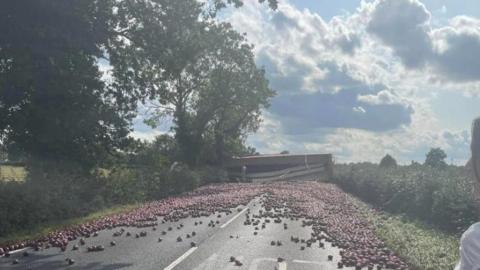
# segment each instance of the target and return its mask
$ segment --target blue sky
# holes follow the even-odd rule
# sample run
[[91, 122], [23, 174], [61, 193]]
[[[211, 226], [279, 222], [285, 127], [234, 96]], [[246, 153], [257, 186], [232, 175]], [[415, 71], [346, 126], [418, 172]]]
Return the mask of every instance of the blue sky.
[[[263, 124], [258, 132], [249, 136], [248, 142], [263, 153], [277, 153], [285, 149], [295, 153], [333, 153], [339, 162], [362, 161], [378, 161], [384, 154], [391, 154], [404, 164], [414, 160], [422, 162], [429, 147], [443, 147], [453, 162], [460, 164], [469, 159], [470, 122], [480, 114], [480, 2], [476, 0], [461, 1], [449, 0], [376, 0], [368, 1], [346, 0], [281, 0], [278, 11], [273, 11], [254, 0], [246, 0], [242, 8], [229, 10], [221, 16], [240, 31], [246, 33], [250, 42], [254, 44], [257, 64], [265, 68], [271, 87], [279, 93], [272, 101], [272, 105], [264, 114]], [[141, 125], [139, 120], [135, 127], [134, 136], [147, 139], [166, 130], [168, 124], [155, 131]]]
[[[336, 1], [328, 0], [290, 0], [289, 2], [294, 6], [301, 10], [306, 8], [318, 14], [326, 20], [330, 20], [334, 16], [340, 15], [346, 12], [353, 13], [360, 5], [361, 1], [357, 0], [334, 0]], [[461, 15], [476, 16], [480, 16], [480, 3], [476, 0], [425, 0], [421, 2], [425, 5], [427, 9], [434, 13], [439, 13], [445, 6], [446, 10], [446, 17], [451, 17]]]

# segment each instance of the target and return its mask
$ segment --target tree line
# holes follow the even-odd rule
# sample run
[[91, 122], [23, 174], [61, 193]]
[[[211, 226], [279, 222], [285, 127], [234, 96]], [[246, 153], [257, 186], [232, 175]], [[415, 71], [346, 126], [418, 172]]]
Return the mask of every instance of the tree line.
[[[447, 157], [445, 151], [440, 148], [436, 147], [438, 148], [431, 148], [427, 154], [425, 160], [424, 165], [427, 166], [438, 169], [443, 169], [447, 167], [447, 164], [445, 160]], [[393, 168], [397, 167], [397, 163], [396, 159], [389, 154], [386, 154], [381, 160], [379, 164], [380, 168]], [[417, 164], [418, 164], [416, 161], [412, 161], [412, 165]]]

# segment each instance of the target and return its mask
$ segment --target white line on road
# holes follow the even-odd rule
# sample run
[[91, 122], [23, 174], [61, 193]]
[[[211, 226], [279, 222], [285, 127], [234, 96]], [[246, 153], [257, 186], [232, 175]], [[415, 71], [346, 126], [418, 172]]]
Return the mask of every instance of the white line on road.
[[9, 254], [13, 254], [25, 251], [29, 249], [29, 247], [25, 247], [25, 248], [20, 249], [9, 252]]
[[237, 218], [248, 209], [248, 206], [246, 206], [242, 211], [238, 213], [225, 223], [219, 227], [222, 229], [225, 228], [227, 226]]
[[264, 261], [271, 262], [276, 262], [277, 260], [278, 259], [268, 258], [257, 258], [253, 260], [249, 268], [249, 270], [256, 270], [258, 269], [258, 265], [262, 262]]
[[305, 264], [313, 264], [321, 266], [325, 264], [325, 263], [314, 261], [298, 260], [293, 260], [292, 262], [296, 263]]
[[287, 270], [287, 263], [285, 262], [279, 262], [278, 269], [279, 270]]
[[168, 266], [165, 268], [163, 269], [166, 270], [171, 270], [185, 259], [197, 249], [199, 247], [193, 247], [188, 250], [188, 251], [178, 258]]

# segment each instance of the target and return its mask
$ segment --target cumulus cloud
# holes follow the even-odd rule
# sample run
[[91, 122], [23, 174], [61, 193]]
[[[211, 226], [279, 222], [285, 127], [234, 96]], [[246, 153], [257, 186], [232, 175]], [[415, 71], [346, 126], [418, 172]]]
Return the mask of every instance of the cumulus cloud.
[[408, 106], [408, 101], [395, 93], [394, 91], [388, 90], [384, 89], [386, 90], [382, 90], [375, 94], [361, 95], [358, 96], [358, 100], [361, 102], [373, 105], [380, 105], [385, 104], [383, 105], [403, 104], [407, 106]]
[[452, 18], [447, 26], [432, 29], [430, 21], [431, 14], [422, 3], [417, 0], [377, 0], [372, 8], [369, 22], [367, 26], [367, 31], [382, 41], [385, 45], [389, 46], [402, 61], [407, 68], [423, 68], [427, 65], [427, 70], [434, 72], [435, 77], [442, 80], [457, 82], [480, 81], [480, 25], [480, 20], [471, 17], [461, 16]]
[[375, 94], [387, 87], [374, 79], [370, 81], [369, 76], [378, 74], [367, 74], [356, 66], [365, 66], [352, 59], [362, 47], [361, 30], [357, 28], [363, 16], [351, 16], [347, 18], [336, 17], [327, 23], [318, 15], [307, 10], [301, 11], [286, 3], [282, 3], [277, 12], [265, 11], [259, 14], [257, 8], [262, 8], [251, 3], [255, 8], [243, 10], [232, 15], [229, 20], [242, 32], [252, 33], [253, 42], [256, 46], [256, 56], [258, 64], [265, 67], [271, 87], [277, 91], [278, 95], [272, 102], [269, 116], [279, 121], [282, 131], [288, 134], [306, 134], [327, 128], [355, 128], [376, 131], [392, 130], [409, 124], [413, 108], [407, 104], [395, 102], [378, 104], [368, 103], [358, 99], [359, 95]]
[[426, 61], [430, 56], [432, 46], [430, 38], [428, 34], [429, 30], [429, 26], [430, 14], [421, 2], [414, 0], [397, 0], [393, 1], [387, 0], [378, 1], [372, 12], [370, 22], [368, 23], [367, 30], [393, 49], [396, 54], [401, 58], [406, 66], [411, 68], [422, 67]]
[[452, 18], [448, 26], [437, 29], [432, 33], [432, 37], [436, 45], [434, 49], [435, 57], [431, 60], [433, 68], [444, 78], [456, 81], [463, 81], [480, 80], [480, 20], [463, 16]]

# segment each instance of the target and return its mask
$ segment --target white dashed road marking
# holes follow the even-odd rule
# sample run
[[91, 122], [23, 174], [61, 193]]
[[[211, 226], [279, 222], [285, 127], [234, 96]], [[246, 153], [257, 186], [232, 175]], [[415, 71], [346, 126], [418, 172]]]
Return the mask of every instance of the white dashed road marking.
[[262, 261], [272, 262], [276, 262], [278, 260], [271, 258], [257, 258], [253, 260], [249, 268], [249, 270], [257, 270], [259, 265]]
[[285, 262], [279, 262], [278, 269], [279, 270], [287, 270], [287, 263]]
[[222, 229], [229, 225], [232, 222], [242, 214], [248, 209], [248, 205], [247, 207], [245, 207], [242, 211], [238, 213], [225, 223], [219, 227]]
[[27, 248], [24, 248], [16, 250], [9, 252], [9, 254], [13, 254], [18, 253], [25, 251], [29, 249], [29, 247], [25, 247]]
[[295, 263], [304, 264], [312, 264], [320, 266], [325, 266], [329, 264], [325, 262], [310, 261], [302, 260], [294, 260], [291, 262]]

